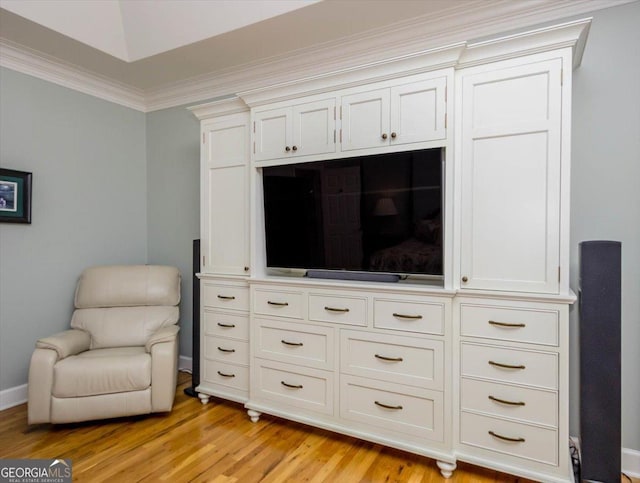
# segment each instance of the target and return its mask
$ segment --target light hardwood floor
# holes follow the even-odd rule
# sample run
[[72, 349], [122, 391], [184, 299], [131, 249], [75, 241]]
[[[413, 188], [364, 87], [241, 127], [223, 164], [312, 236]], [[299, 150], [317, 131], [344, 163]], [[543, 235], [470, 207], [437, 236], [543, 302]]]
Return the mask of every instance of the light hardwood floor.
[[[322, 430], [264, 415], [257, 424], [251, 423], [241, 405], [214, 399], [204, 406], [196, 399], [184, 395], [183, 389], [190, 386], [190, 376], [181, 373], [173, 412], [167, 415], [153, 415], [68, 425], [26, 425], [26, 404], [0, 412], [0, 458], [67, 458], [72, 460], [73, 480], [80, 482], [188, 482], [341, 482], [444, 482], [433, 460]], [[454, 483], [526, 482], [526, 480], [461, 463], [449, 482]]]

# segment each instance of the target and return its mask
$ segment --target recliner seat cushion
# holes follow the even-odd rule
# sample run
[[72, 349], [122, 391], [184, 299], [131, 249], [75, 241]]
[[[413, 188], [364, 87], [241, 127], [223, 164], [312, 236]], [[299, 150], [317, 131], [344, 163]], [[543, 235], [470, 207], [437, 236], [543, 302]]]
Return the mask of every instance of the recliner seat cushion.
[[77, 355], [66, 358], [56, 363], [54, 367], [54, 377], [52, 395], [58, 398], [69, 398], [143, 390], [148, 388], [151, 383], [151, 356], [145, 351], [144, 347], [125, 347], [123, 348], [99, 349], [87, 351]]
[[89, 333], [91, 337], [91, 349], [114, 347], [144, 346], [152, 334], [162, 327], [177, 324], [179, 317], [179, 308], [174, 306], [142, 306], [138, 307], [121, 307], [76, 309], [71, 320], [71, 328], [83, 330]]

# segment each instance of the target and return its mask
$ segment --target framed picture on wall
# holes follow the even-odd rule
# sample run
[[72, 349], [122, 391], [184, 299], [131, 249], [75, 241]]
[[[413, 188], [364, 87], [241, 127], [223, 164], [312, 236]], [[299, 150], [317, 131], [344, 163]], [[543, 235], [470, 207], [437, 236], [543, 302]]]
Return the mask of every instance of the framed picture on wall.
[[32, 173], [14, 170], [0, 168], [0, 222], [13, 223], [31, 223], [31, 197]]

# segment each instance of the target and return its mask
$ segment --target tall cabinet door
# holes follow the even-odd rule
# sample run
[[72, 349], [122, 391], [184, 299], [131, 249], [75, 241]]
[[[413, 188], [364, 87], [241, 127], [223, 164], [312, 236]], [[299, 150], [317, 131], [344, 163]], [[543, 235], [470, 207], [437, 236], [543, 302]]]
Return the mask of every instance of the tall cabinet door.
[[224, 275], [249, 275], [249, 214], [248, 171], [249, 149], [249, 113], [240, 113], [202, 123], [203, 140], [202, 159], [202, 199], [201, 231], [202, 235], [201, 246], [202, 255], [201, 266], [202, 272]]
[[460, 146], [462, 177], [461, 202], [461, 243], [460, 284], [461, 288], [550, 293], [559, 293], [561, 133], [562, 60], [558, 58], [533, 62], [524, 58], [460, 71], [462, 95]]

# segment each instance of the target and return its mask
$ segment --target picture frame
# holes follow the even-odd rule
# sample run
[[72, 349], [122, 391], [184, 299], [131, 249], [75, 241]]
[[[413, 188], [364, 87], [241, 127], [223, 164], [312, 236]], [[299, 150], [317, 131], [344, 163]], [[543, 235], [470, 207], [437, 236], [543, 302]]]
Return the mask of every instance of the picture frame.
[[31, 224], [32, 173], [2, 168], [0, 168], [0, 223], [18, 223]]

